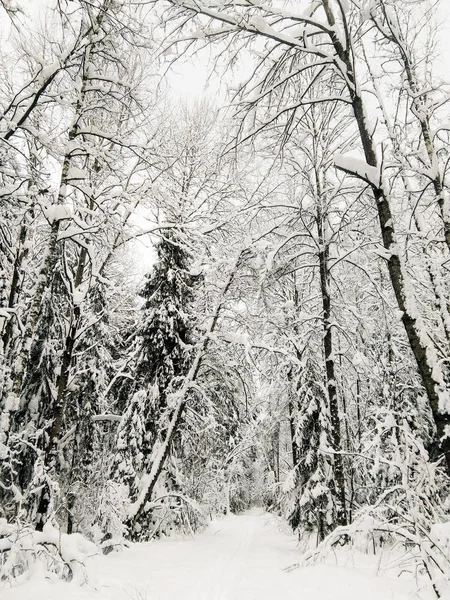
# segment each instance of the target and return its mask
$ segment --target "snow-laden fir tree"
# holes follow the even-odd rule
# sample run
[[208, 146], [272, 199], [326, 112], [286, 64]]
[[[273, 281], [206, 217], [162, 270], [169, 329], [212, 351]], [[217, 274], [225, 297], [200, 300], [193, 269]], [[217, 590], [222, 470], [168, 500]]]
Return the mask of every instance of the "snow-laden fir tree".
[[[118, 431], [117, 448], [112, 474], [115, 482], [126, 487], [129, 502], [135, 502], [166, 430], [171, 414], [170, 395], [175, 392], [189, 370], [193, 340], [194, 322], [191, 309], [199, 276], [190, 272], [191, 255], [185, 246], [183, 232], [167, 231], [156, 246], [157, 261], [146, 281], [141, 293], [144, 300], [142, 322], [135, 345], [134, 372], [134, 383], [130, 389], [129, 402]], [[152, 534], [152, 515], [145, 512], [129, 533], [131, 537], [142, 539]], [[173, 488], [175, 475], [165, 472], [166, 487]], [[169, 472], [171, 461], [167, 462]]]
[[320, 375], [309, 360], [304, 364], [300, 365], [296, 374], [290, 374], [289, 405], [289, 417], [291, 428], [293, 469], [284, 482], [282, 502], [285, 506], [284, 511], [292, 528], [301, 532], [316, 533], [319, 541], [336, 525], [336, 492], [333, 477], [333, 469], [330, 457], [323, 453], [331, 444], [331, 427], [325, 387], [321, 380]]

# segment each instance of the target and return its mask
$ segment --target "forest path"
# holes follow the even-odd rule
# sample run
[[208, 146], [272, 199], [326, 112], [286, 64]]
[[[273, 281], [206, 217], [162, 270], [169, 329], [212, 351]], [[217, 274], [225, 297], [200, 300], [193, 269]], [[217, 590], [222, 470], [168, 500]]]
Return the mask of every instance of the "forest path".
[[219, 521], [214, 521], [205, 532], [188, 538], [159, 540], [151, 543], [138, 544], [124, 551], [94, 558], [91, 567], [97, 585], [80, 588], [73, 584], [47, 581], [37, 575], [26, 583], [0, 592], [1, 600], [294, 600], [405, 600], [409, 598], [428, 600], [432, 595], [416, 595], [416, 585], [413, 579], [401, 580], [394, 574], [379, 576], [376, 557], [354, 552], [340, 560], [340, 567], [336, 563], [336, 556], [331, 556], [328, 564], [321, 564], [287, 572], [282, 569], [297, 562], [300, 556], [296, 538], [281, 531], [279, 521], [261, 509], [253, 509], [242, 515], [230, 515]]
[[214, 522], [205, 533], [199, 534], [193, 540], [174, 541], [169, 539], [154, 543], [134, 548], [127, 552], [127, 570], [132, 577], [124, 588], [123, 574], [118, 574], [118, 566], [123, 564], [124, 557], [116, 554], [108, 564], [107, 572], [103, 569], [102, 578], [112, 582], [116, 578], [115, 586], [121, 586], [128, 594], [113, 593], [107, 597], [116, 600], [140, 598], [137, 592], [146, 600], [160, 599], [169, 600], [274, 600], [278, 598], [290, 599], [296, 597], [289, 591], [287, 574], [281, 570], [298, 559], [295, 537], [286, 535], [279, 530], [275, 520], [260, 509], [253, 509], [244, 514], [228, 516], [222, 520]]

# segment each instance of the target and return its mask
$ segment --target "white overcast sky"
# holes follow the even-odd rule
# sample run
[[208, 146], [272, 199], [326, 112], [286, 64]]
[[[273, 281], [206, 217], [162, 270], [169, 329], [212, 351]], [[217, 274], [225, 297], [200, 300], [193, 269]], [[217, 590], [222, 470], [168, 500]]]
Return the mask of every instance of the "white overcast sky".
[[[211, 68], [207, 60], [202, 61], [198, 59], [179, 60], [168, 76], [169, 84], [176, 98], [189, 102], [198, 98], [203, 98], [206, 94], [211, 97], [222, 95], [225, 89], [223, 82], [223, 77], [213, 76], [206, 92], [207, 80]], [[450, 0], [442, 0], [439, 9], [439, 28], [438, 39], [440, 56], [436, 60], [436, 72], [445, 80], [450, 82]], [[15, 0], [23, 8], [29, 20], [38, 26], [39, 14], [43, 7], [53, 4], [54, 0]], [[5, 43], [10, 24], [0, 17], [0, 43]], [[309, 0], [299, 0], [297, 11], [302, 12], [310, 2]], [[235, 72], [233, 76], [239, 78], [239, 73]]]

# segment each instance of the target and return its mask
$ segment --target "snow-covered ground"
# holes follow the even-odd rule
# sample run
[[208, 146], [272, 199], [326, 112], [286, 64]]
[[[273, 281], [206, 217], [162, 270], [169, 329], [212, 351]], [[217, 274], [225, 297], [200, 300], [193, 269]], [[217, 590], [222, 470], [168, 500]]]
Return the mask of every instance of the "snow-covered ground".
[[93, 558], [91, 568], [94, 580], [89, 587], [78, 588], [75, 584], [47, 581], [35, 575], [26, 583], [1, 592], [2, 600], [267, 600], [403, 600], [409, 598], [431, 599], [433, 595], [428, 592], [418, 593], [416, 580], [407, 570], [399, 576], [402, 565], [396, 565], [396, 559], [392, 558], [393, 568], [386, 572], [379, 572], [377, 559], [373, 556], [356, 553], [341, 554], [338, 566], [336, 559], [329, 558], [326, 563], [287, 571], [283, 569], [298, 562], [300, 556], [296, 538], [281, 531], [278, 521], [260, 509], [253, 509], [245, 514], [237, 516], [231, 515], [212, 524], [206, 532], [189, 539], [156, 541], [148, 544], [138, 544], [122, 552]]

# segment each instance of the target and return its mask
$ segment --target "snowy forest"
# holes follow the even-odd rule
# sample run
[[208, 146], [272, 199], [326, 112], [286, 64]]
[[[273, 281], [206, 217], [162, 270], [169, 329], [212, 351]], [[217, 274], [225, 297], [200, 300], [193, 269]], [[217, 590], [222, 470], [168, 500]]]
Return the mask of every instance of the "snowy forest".
[[[0, 588], [7, 599], [41, 599], [26, 586], [37, 574], [56, 585], [89, 587], [90, 556], [107, 561], [147, 547], [157, 558], [158, 546], [203, 535], [210, 523], [252, 514], [256, 507], [295, 541], [295, 548], [278, 570], [291, 579], [337, 556], [366, 556], [412, 579], [406, 595], [384, 592], [372, 598], [450, 598], [450, 80], [445, 81], [448, 0], [0, 0]], [[224, 588], [191, 598], [303, 598], [300, 578], [297, 595], [226, 595]], [[189, 594], [98, 596], [85, 598], [190, 598]], [[46, 587], [41, 598], [53, 599]]]

